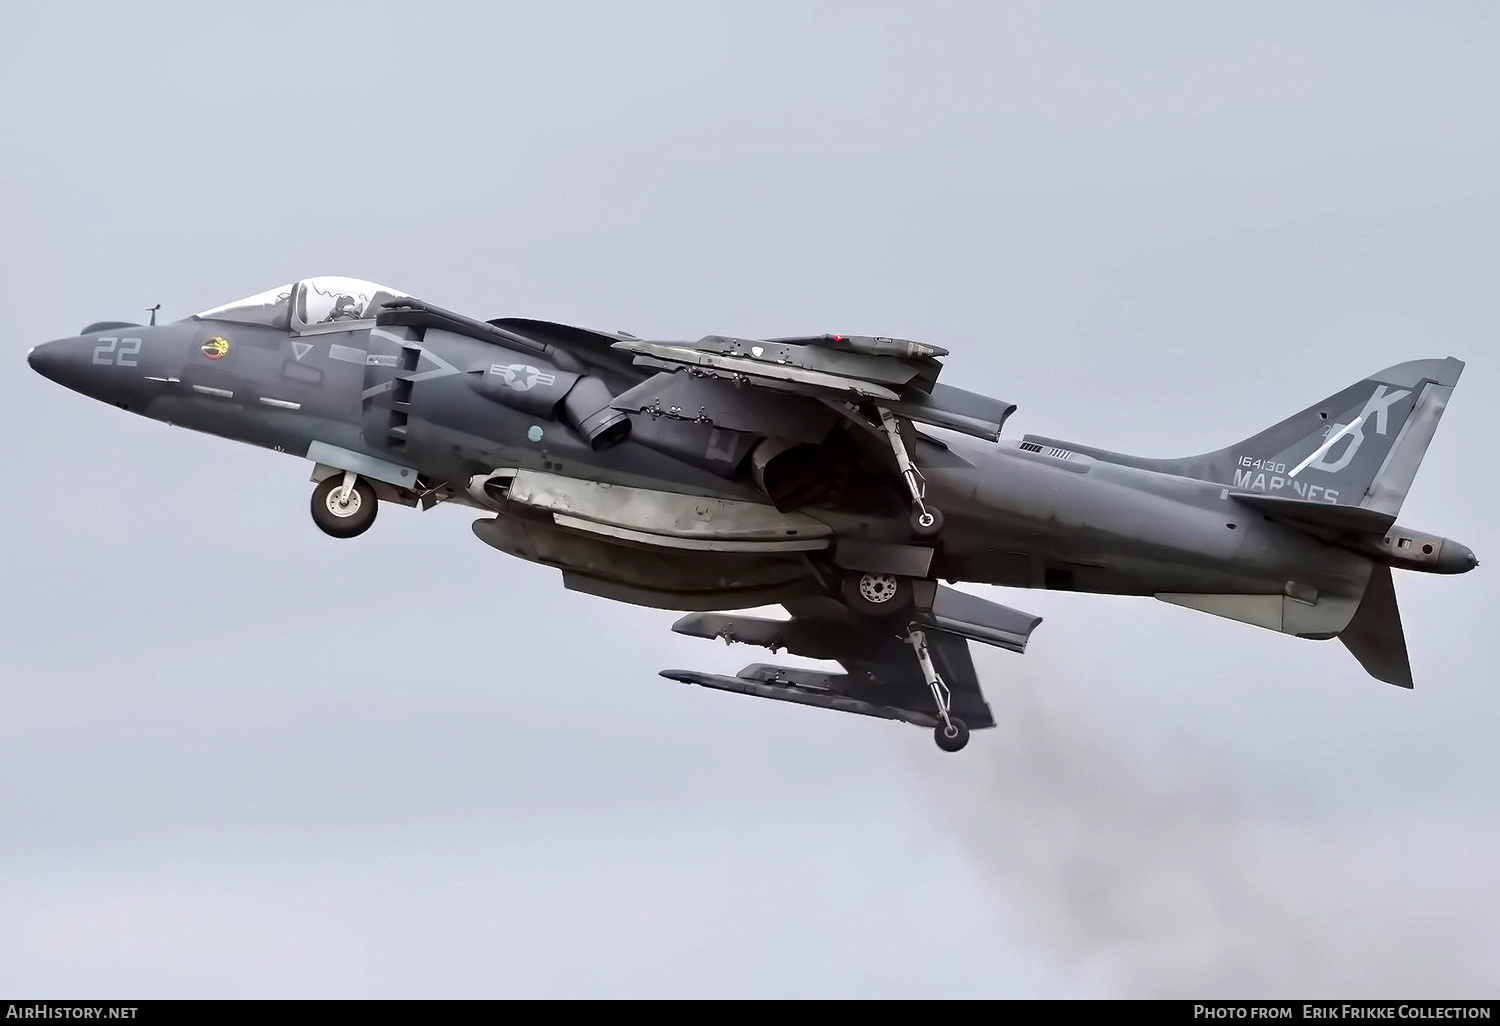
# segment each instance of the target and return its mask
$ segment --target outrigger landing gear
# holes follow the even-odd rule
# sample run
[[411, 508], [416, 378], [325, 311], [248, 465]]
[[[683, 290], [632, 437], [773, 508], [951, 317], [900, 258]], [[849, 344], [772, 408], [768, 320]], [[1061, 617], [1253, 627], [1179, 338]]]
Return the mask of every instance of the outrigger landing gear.
[[364, 533], [374, 522], [379, 505], [375, 490], [367, 481], [346, 470], [342, 475], [335, 474], [321, 481], [314, 490], [311, 502], [311, 513], [316, 525], [328, 535], [339, 538], [349, 538]]
[[935, 742], [944, 752], [957, 752], [966, 746], [971, 732], [961, 719], [951, 716], [951, 693], [937, 672], [931, 658], [927, 643], [926, 633], [915, 625], [910, 625], [907, 641], [913, 648], [936, 705], [939, 719], [934, 731]]
[[939, 509], [925, 503], [926, 487], [925, 478], [911, 460], [900, 432], [900, 422], [896, 415], [884, 407], [880, 407], [879, 411], [883, 428], [887, 435], [900, 470], [912, 497], [912, 510], [910, 522], [914, 536], [921, 538], [931, 538], [941, 534], [945, 518]]

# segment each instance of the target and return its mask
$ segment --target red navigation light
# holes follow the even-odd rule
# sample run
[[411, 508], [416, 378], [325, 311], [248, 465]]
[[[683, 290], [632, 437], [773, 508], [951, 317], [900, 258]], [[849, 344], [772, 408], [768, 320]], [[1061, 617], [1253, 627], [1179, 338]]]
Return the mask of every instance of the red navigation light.
[[840, 342], [844, 341], [844, 336], [837, 334], [832, 336], [834, 341]]

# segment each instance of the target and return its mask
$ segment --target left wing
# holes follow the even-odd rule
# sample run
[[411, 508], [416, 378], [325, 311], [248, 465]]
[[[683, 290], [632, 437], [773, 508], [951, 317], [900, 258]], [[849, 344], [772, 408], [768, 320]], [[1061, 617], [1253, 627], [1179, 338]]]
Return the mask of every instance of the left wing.
[[[753, 663], [734, 677], [681, 669], [661, 672], [666, 678], [716, 689], [935, 727], [939, 722], [937, 705], [913, 648], [908, 642], [906, 623], [877, 627], [855, 617], [839, 601], [813, 598], [785, 604], [792, 617], [784, 621], [720, 614], [690, 614], [672, 627], [679, 634], [754, 644], [808, 658], [834, 660], [842, 664], [847, 673], [838, 674]], [[967, 641], [957, 631], [1020, 652], [1041, 619], [966, 595], [972, 613], [976, 602], [988, 607], [987, 623], [978, 625], [935, 614], [918, 614], [917, 625], [925, 628], [928, 652], [951, 696], [950, 712], [975, 730], [995, 726], [993, 715], [983, 695]]]
[[736, 387], [747, 384], [771, 394], [823, 402], [876, 403], [901, 417], [994, 440], [1016, 406], [938, 383], [946, 350], [920, 342], [880, 337], [829, 335], [763, 340], [711, 335], [694, 342], [624, 340], [612, 342], [612, 349], [631, 355], [638, 366], [662, 372], [616, 400], [615, 409], [671, 415], [673, 409], [718, 424], [710, 411], [726, 405], [723, 389], [710, 384], [728, 384], [731, 392], [746, 392]]

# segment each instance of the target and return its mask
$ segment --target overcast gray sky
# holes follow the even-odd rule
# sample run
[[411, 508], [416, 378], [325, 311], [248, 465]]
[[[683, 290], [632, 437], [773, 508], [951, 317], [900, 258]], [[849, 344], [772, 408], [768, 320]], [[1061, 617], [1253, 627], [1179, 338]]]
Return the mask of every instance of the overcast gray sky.
[[[1493, 996], [1500, 976], [1496, 626], [1496, 281], [1500, 266], [1500, 14], [1478, 4], [388, 4], [128, 5], [10, 4], [0, 91], [0, 298], [8, 323], [0, 371], [11, 499], [0, 525], [0, 993], [46, 996], [948, 996], [1179, 995]], [[1397, 584], [1418, 683], [1411, 694], [1373, 682], [1346, 652], [1143, 600], [993, 591], [993, 597], [1047, 616], [1026, 657], [979, 657], [1002, 726], [948, 758], [913, 728], [687, 688], [655, 677], [668, 665], [732, 672], [757, 656], [671, 635], [672, 615], [565, 593], [555, 572], [507, 559], [472, 538], [466, 511], [388, 509], [368, 536], [338, 543], [309, 522], [307, 463], [135, 418], [56, 387], [24, 366], [28, 346], [161, 303], [168, 319], [314, 273], [364, 276], [480, 317], [524, 314], [661, 337], [844, 330], [924, 338], [953, 350], [944, 380], [1019, 403], [1012, 427], [1154, 456], [1215, 449], [1393, 362], [1454, 354], [1470, 362], [1403, 512], [1403, 522], [1470, 543], [1486, 566], [1456, 580], [1401, 574]]]

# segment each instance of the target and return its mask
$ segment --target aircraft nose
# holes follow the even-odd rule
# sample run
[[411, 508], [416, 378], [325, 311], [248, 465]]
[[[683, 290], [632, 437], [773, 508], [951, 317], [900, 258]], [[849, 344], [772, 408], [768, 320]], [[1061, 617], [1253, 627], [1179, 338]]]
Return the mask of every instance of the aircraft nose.
[[27, 356], [27, 362], [31, 368], [51, 380], [66, 384], [61, 379], [65, 375], [67, 366], [71, 362], [70, 358], [68, 342], [73, 340], [63, 340], [43, 344], [29, 349]]
[[115, 374], [119, 365], [108, 361], [118, 356], [100, 344], [115, 340], [81, 336], [50, 341], [34, 347], [27, 355], [28, 365], [46, 378], [71, 390], [105, 401], [116, 401], [114, 394], [128, 380]]

